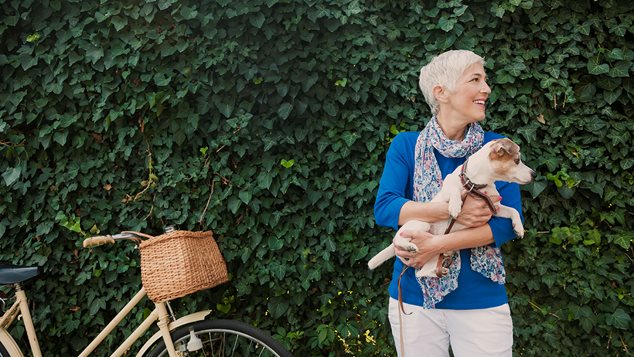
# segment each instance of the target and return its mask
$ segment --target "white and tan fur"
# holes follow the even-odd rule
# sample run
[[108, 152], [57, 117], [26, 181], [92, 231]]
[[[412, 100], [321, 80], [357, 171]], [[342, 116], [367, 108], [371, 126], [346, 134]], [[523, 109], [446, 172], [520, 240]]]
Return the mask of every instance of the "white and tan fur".
[[[533, 180], [534, 171], [521, 162], [519, 146], [509, 139], [505, 138], [491, 141], [469, 157], [465, 176], [472, 182], [476, 184], [487, 184], [480, 190], [490, 196], [498, 195], [495, 185], [495, 181], [505, 181], [526, 184]], [[395, 256], [394, 243], [403, 249], [411, 251], [418, 251], [418, 247], [407, 238], [400, 236], [402, 231], [427, 231], [435, 235], [444, 234], [449, 222], [445, 221], [430, 223], [417, 220], [412, 220], [407, 222], [397, 231], [392, 244], [373, 257], [368, 264], [370, 269], [374, 269], [387, 260]], [[431, 202], [448, 202], [448, 209], [451, 216], [455, 218], [459, 215], [462, 205], [462, 194], [464, 190], [459, 176], [464, 165], [460, 165], [454, 172], [446, 176], [441, 189]], [[524, 234], [524, 229], [518, 212], [513, 208], [497, 203], [496, 217], [510, 218], [515, 232], [521, 238]], [[436, 276], [436, 269], [437, 257], [431, 259], [420, 269], [416, 271], [417, 277], [430, 276]], [[457, 222], [451, 231], [456, 231], [466, 228]], [[452, 252], [446, 252], [446, 256]]]

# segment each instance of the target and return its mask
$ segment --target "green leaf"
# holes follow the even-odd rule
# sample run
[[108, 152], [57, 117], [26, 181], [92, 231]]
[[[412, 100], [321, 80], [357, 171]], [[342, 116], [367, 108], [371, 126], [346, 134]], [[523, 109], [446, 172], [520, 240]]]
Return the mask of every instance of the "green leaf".
[[587, 68], [589, 73], [595, 75], [599, 75], [603, 74], [608, 73], [610, 69], [608, 64], [596, 64], [594, 60], [590, 60], [587, 64]]
[[288, 160], [282, 159], [280, 163], [284, 168], [289, 169], [293, 166], [295, 162], [294, 159]]
[[323, 106], [324, 111], [329, 115], [334, 117], [337, 113], [337, 107], [335, 103], [331, 101], [327, 101]]
[[37, 42], [40, 38], [41, 37], [39, 33], [35, 33], [30, 35], [29, 34], [26, 38], [26, 41], [29, 43]]
[[608, 75], [611, 77], [629, 77], [629, 73], [631, 64], [631, 62], [627, 61], [619, 61], [609, 70]]
[[272, 236], [270, 238], [269, 236], [268, 243], [269, 249], [275, 251], [281, 249], [284, 245], [284, 241], [278, 237]]
[[348, 147], [352, 146], [356, 140], [357, 140], [358, 136], [356, 133], [352, 132], [345, 132], [342, 134], [342, 138]]
[[282, 316], [288, 311], [290, 299], [282, 297], [274, 297], [269, 299], [268, 305], [268, 309], [271, 314], [271, 317], [274, 319], [280, 318]]
[[89, 45], [89, 46], [86, 50], [86, 58], [89, 59], [92, 64], [94, 64], [104, 56], [104, 51], [102, 47], [100, 47]]
[[198, 11], [194, 8], [193, 8], [186, 6], [182, 6], [180, 11], [180, 15], [186, 20], [190, 20], [196, 18], [197, 14], [198, 16]]
[[253, 15], [249, 17], [249, 20], [250, 24], [259, 29], [262, 28], [263, 25], [265, 21], [265, 17], [263, 13], [262, 12], [258, 12]]
[[308, 92], [316, 83], [318, 81], [319, 77], [317, 73], [311, 73], [303, 80], [302, 84], [302, 88], [304, 92]]
[[53, 138], [53, 140], [59, 144], [59, 145], [64, 146], [66, 142], [68, 133], [68, 131], [63, 130], [65, 131], [59, 131], [54, 133]]
[[241, 191], [239, 192], [239, 196], [240, 200], [246, 204], [247, 204], [251, 201], [252, 197], [252, 193], [249, 191], [248, 191], [244, 190], [246, 191]]
[[610, 92], [605, 92], [604, 95], [604, 99], [607, 103], [611, 105], [612, 104], [620, 97], [622, 93], [622, 89], [620, 88], [617, 89], [617, 90]]
[[634, 234], [625, 232], [623, 232], [613, 235], [610, 236], [610, 240], [621, 247], [626, 250], [630, 250], [629, 249], [631, 245], [634, 240]]
[[231, 97], [231, 98], [222, 97], [218, 95], [213, 95], [212, 97], [212, 101], [216, 107], [226, 118], [230, 117], [233, 111], [235, 104], [235, 98]]
[[285, 277], [286, 273], [286, 266], [276, 262], [272, 262], [268, 267], [274, 277], [275, 277], [279, 280], [281, 280]]
[[231, 213], [236, 214], [241, 204], [241, 200], [234, 198], [236, 197], [230, 197], [228, 201], [227, 206], [231, 212]]
[[6, 185], [10, 186], [17, 181], [20, 176], [22, 170], [18, 167], [14, 167], [12, 168], [8, 168], [2, 175]]
[[171, 6], [172, 4], [176, 2], [176, 0], [158, 0], [158, 6], [160, 10], [165, 10]]
[[366, 246], [363, 246], [359, 249], [355, 249], [354, 254], [353, 252], [352, 258], [353, 262], [355, 262], [364, 258], [367, 256], [369, 250], [369, 246], [365, 245]]
[[282, 103], [282, 104], [278, 110], [278, 115], [284, 120], [288, 118], [293, 108], [293, 105], [289, 103]]
[[559, 187], [558, 186], [558, 191], [563, 198], [566, 199], [571, 199], [574, 194], [574, 190], [566, 186], [561, 185], [563, 186]]
[[259, 189], [260, 188], [265, 189], [269, 189], [271, 185], [272, 181], [273, 178], [271, 173], [269, 172], [264, 172], [259, 174], [257, 180]]
[[589, 102], [594, 101], [595, 96], [596, 92], [596, 88], [593, 84], [589, 83], [587, 83], [577, 88], [576, 93], [577, 99], [582, 102]]
[[532, 198], [535, 198], [539, 196], [546, 188], [548, 184], [547, 181], [535, 181], [530, 184], [526, 185], [524, 189], [531, 193]]
[[117, 32], [124, 28], [128, 23], [127, 17], [113, 16], [111, 20], [112, 23], [114, 27]]
[[21, 53], [19, 56], [20, 64], [23, 70], [26, 70], [34, 66], [38, 63], [38, 61], [37, 57], [29, 55], [30, 54], [25, 53]]
[[331, 237], [326, 237], [324, 240], [325, 250], [329, 252], [333, 252], [336, 251], [336, 247], [337, 247], [335, 243]]
[[153, 78], [154, 82], [157, 86], [166, 86], [170, 83], [171, 79], [172, 78], [166, 75], [166, 74], [162, 72], [159, 72], [155, 74]]
[[627, 312], [620, 308], [617, 308], [612, 314], [608, 315], [606, 322], [610, 325], [616, 328], [625, 330], [629, 328], [629, 323], [630, 325], [631, 318]]
[[622, 49], [618, 48], [614, 48], [608, 53], [607, 58], [613, 60], [623, 60], [625, 59], [624, 54]]
[[439, 20], [438, 24], [441, 29], [446, 32], [447, 32], [451, 31], [454, 27], [457, 21], [457, 19], [453, 17], [449, 18], [445, 15], [443, 15]]

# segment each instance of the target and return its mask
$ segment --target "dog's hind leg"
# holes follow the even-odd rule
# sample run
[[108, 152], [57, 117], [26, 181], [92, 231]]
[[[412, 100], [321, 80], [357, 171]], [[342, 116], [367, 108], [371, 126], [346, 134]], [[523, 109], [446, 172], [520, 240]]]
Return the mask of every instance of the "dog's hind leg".
[[415, 244], [411, 243], [410, 239], [402, 237], [400, 233], [405, 230], [410, 231], [419, 231], [417, 230], [429, 231], [431, 227], [429, 223], [420, 221], [413, 220], [405, 223], [399, 230], [394, 237], [393, 242], [395, 242], [384, 249], [368, 261], [369, 269], [374, 269], [387, 260], [395, 256], [394, 243], [402, 249], [410, 251], [419, 251]]
[[372, 258], [369, 260], [368, 265], [369, 269], [373, 270], [374, 269], [383, 263], [387, 260], [395, 256], [394, 245], [395, 244], [390, 244], [390, 245], [377, 254]]

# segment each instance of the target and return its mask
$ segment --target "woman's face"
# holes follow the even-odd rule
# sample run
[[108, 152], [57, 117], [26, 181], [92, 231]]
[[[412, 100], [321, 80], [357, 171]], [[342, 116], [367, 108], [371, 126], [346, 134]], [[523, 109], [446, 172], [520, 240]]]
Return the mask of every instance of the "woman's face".
[[453, 91], [448, 93], [446, 105], [441, 106], [441, 113], [444, 109], [446, 116], [468, 123], [476, 122], [485, 118], [486, 101], [491, 91], [486, 81], [486, 75], [482, 64], [478, 63], [474, 63], [465, 70], [463, 74], [458, 80]]

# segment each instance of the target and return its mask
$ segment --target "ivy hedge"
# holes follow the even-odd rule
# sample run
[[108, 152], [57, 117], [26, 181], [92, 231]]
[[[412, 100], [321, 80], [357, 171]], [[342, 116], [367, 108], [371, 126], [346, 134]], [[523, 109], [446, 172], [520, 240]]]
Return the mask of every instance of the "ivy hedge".
[[[171, 0], [123, 1], [1, 0], [0, 19], [0, 261], [41, 266], [45, 275], [28, 286], [45, 355], [74, 356], [139, 286], [137, 253], [129, 244], [90, 250], [79, 249], [84, 236], [133, 229], [158, 234], [166, 224], [193, 230], [212, 229], [230, 266], [231, 283], [177, 301], [179, 311], [213, 308], [215, 317], [242, 319], [271, 332], [299, 356], [394, 355], [386, 314], [388, 266], [369, 273], [365, 262], [388, 243], [391, 232], [374, 224], [372, 208], [386, 150], [398, 131], [421, 129], [430, 113], [417, 87], [417, 71], [434, 55], [448, 49], [470, 49], [486, 57], [492, 92], [485, 128], [508, 135], [521, 145], [525, 161], [538, 172], [537, 181], [523, 189], [527, 236], [505, 247], [517, 356], [626, 356], [634, 349], [632, 310], [634, 306], [633, 256], [634, 175], [633, 122], [634, 3], [612, 0], [567, 2], [562, 0], [385, 1]], [[122, 337], [108, 338], [102, 356]], [[148, 305], [133, 314], [137, 322], [147, 311]], [[13, 330], [26, 346], [22, 327]]]

